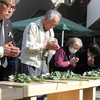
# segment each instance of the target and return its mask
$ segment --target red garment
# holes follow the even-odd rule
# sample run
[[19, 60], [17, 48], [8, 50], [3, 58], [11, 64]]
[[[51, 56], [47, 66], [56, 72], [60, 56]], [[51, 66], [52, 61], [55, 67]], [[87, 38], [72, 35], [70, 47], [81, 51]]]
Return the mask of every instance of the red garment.
[[[61, 48], [56, 52], [55, 57], [55, 66], [58, 67], [68, 67], [69, 66], [68, 63], [69, 60], [70, 59], [72, 58], [69, 58], [71, 56], [71, 55], [72, 54], [68, 53], [68, 56], [66, 54], [63, 48]], [[65, 55], [66, 55], [69, 59], [68, 59], [68, 61], [64, 61], [65, 57]], [[71, 67], [76, 67], [76, 64], [75, 64]], [[68, 51], [69, 53], [69, 50], [67, 50]]]

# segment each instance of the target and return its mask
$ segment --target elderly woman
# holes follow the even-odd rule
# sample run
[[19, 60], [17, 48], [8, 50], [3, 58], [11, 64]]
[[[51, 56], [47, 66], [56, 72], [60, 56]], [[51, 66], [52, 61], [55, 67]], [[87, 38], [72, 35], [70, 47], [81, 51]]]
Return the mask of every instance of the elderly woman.
[[71, 37], [68, 41], [67, 45], [63, 47], [58, 50], [57, 51], [53, 57], [52, 58], [49, 64], [50, 70], [50, 72], [55, 71], [66, 71], [71, 70], [77, 65], [75, 64], [79, 61], [79, 57], [78, 59], [75, 54], [83, 45], [81, 39], [80, 39], [76, 37], [72, 38]]

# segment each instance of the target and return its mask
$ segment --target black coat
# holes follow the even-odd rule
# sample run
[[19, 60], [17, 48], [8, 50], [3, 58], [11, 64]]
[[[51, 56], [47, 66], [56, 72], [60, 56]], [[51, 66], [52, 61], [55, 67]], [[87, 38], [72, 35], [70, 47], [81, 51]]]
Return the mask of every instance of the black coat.
[[[12, 41], [12, 43], [15, 47], [15, 44], [12, 32], [12, 24], [10, 20], [8, 19], [4, 19], [4, 28], [5, 40], [5, 44], [11, 41]], [[15, 61], [15, 57], [11, 57], [7, 56], [7, 58], [8, 64], [6, 68], [4, 68], [4, 73], [1, 71], [2, 73], [1, 75], [0, 73], [0, 77], [3, 76], [2, 74], [5, 74], [4, 75], [5, 77], [10, 75], [14, 73], [12, 73], [12, 68], [14, 68], [14, 66], [12, 66], [11, 62], [14, 61]], [[1, 62], [2, 65], [4, 62], [4, 60], [6, 56], [4, 56], [0, 58]], [[0, 67], [1, 67], [1, 66], [0, 65]], [[2, 66], [2, 68], [3, 68], [3, 67]], [[2, 80], [2, 79], [1, 78], [1, 80]]]
[[[8, 19], [4, 19], [4, 28], [5, 40], [5, 44], [11, 41], [12, 41], [13, 45], [15, 45], [14, 39], [13, 38], [12, 29], [12, 25], [10, 20]], [[2, 61], [2, 63], [5, 56], [1, 58], [0, 58]], [[7, 60], [12, 59], [14, 58], [12, 57], [7, 57], [9, 59]]]
[[77, 65], [73, 70], [74, 73], [81, 74], [81, 76], [84, 72], [91, 71], [94, 69], [100, 68], [98, 67], [100, 66], [98, 57], [97, 55], [94, 59], [94, 64], [92, 66], [88, 66], [87, 61], [87, 50], [84, 50], [82, 51], [78, 54], [79, 62], [78, 61]]

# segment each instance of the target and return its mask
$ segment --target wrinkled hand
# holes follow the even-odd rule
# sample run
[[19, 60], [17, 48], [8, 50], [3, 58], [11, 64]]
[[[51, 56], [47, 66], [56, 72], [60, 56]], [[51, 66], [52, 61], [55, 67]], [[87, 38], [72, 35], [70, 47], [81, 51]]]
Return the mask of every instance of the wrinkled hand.
[[88, 66], [90, 66], [94, 64], [94, 59], [90, 57], [89, 56], [87, 62]]
[[57, 50], [61, 47], [57, 44], [56, 45], [56, 41], [50, 41], [52, 42], [48, 42], [45, 47], [46, 49]]
[[4, 56], [9, 56], [13, 57], [17, 56], [20, 52], [20, 49], [17, 47], [13, 46], [12, 42], [10, 42], [8, 43], [3, 46], [4, 50]]
[[76, 64], [79, 60], [79, 58], [77, 57], [72, 57], [74, 58], [70, 59], [69, 63], [70, 61], [70, 65], [72, 65]]

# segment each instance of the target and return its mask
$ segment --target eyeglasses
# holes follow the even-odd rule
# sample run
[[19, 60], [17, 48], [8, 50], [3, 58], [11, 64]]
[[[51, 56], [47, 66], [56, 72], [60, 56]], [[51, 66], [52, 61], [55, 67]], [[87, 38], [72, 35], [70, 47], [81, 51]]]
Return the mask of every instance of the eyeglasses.
[[14, 12], [16, 10], [16, 6], [12, 6], [12, 5], [3, 1], [0, 1], [1, 3], [5, 4], [8, 10], [10, 10], [12, 8]]

